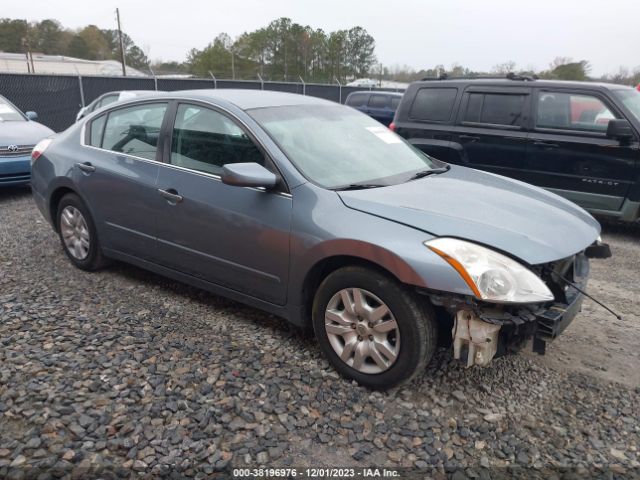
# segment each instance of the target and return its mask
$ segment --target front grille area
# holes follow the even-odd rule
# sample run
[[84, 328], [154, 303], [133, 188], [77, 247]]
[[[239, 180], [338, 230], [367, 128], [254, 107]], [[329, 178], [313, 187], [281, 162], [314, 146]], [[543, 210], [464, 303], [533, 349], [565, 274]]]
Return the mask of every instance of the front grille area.
[[5, 145], [0, 147], [0, 158], [11, 157], [16, 157], [21, 156], [30, 155], [35, 145]]
[[574, 281], [574, 264], [576, 257], [575, 255], [567, 258], [546, 264], [537, 266], [535, 269], [539, 275], [554, 295], [556, 302], [567, 303], [566, 291], [567, 293], [567, 284], [559, 277], [562, 277], [570, 281]]

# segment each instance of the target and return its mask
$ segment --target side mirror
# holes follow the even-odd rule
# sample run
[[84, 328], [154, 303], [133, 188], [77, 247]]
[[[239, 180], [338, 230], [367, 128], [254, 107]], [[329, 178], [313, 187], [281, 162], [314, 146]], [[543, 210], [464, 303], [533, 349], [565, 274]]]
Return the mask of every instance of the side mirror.
[[267, 189], [272, 188], [276, 185], [277, 181], [276, 175], [257, 163], [235, 163], [223, 165], [221, 178], [223, 183], [233, 186], [246, 187], [262, 187]]
[[617, 139], [621, 141], [629, 140], [634, 137], [634, 133], [633, 129], [631, 125], [628, 120], [622, 119], [611, 119], [608, 124], [606, 133], [607, 137]]
[[36, 121], [38, 118], [38, 116], [36, 112], [34, 111], [27, 111], [25, 114], [27, 118], [31, 121]]

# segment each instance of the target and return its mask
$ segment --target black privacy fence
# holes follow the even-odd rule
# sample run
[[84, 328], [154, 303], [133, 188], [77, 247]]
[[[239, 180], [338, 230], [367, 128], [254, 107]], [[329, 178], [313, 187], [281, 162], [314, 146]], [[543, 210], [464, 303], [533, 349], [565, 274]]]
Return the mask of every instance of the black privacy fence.
[[[268, 90], [307, 95], [343, 103], [350, 92], [367, 90], [367, 87], [354, 87], [324, 84], [235, 80], [224, 80], [185, 78], [133, 77], [80, 76], [64, 75], [11, 74], [0, 72], [0, 94], [8, 99], [24, 112], [29, 111], [37, 112], [39, 121], [57, 132], [64, 130], [74, 123], [77, 113], [83, 105], [87, 105], [103, 93], [124, 90], [154, 90], [167, 91], [224, 88]], [[381, 91], [396, 91], [392, 89], [375, 89]]]

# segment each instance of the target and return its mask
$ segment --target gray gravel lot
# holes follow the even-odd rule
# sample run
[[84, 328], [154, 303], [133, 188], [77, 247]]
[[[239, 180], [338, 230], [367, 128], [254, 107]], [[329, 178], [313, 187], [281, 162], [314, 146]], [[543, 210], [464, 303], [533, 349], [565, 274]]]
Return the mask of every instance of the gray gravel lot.
[[408, 386], [389, 393], [374, 393], [340, 378], [323, 359], [312, 338], [275, 317], [127, 265], [116, 264], [98, 273], [85, 273], [70, 266], [54, 233], [41, 217], [26, 190], [0, 191], [0, 478], [47, 478], [70, 474], [71, 478], [156, 476], [161, 474], [200, 477], [235, 467], [282, 466], [414, 466], [438, 478], [494, 478], [503, 474], [549, 477], [548, 469], [570, 469], [567, 479], [599, 474], [627, 479], [640, 473], [640, 326], [635, 308], [640, 290], [640, 229], [607, 225], [603, 238], [613, 246], [614, 259], [593, 262], [590, 291], [625, 316], [620, 322], [589, 300], [580, 316], [542, 358], [528, 353], [495, 360], [489, 368], [466, 369], [452, 360], [448, 351], [440, 351], [422, 376]]

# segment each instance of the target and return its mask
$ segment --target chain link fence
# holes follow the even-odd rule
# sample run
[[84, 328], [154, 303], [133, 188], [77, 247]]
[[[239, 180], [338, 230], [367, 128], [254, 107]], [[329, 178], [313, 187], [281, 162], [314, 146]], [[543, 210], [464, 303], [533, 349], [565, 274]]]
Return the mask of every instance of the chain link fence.
[[[0, 94], [7, 98], [23, 111], [34, 111], [38, 113], [38, 121], [57, 132], [64, 130], [74, 123], [78, 110], [104, 93], [111, 91], [130, 90], [149, 90], [172, 91], [180, 90], [226, 88], [268, 90], [308, 95], [343, 103], [350, 92], [367, 90], [367, 87], [352, 87], [336, 85], [307, 83], [249, 81], [245, 80], [174, 78], [148, 77], [122, 77], [16, 74], [0, 73]], [[375, 89], [379, 91], [398, 91], [393, 89]]]

